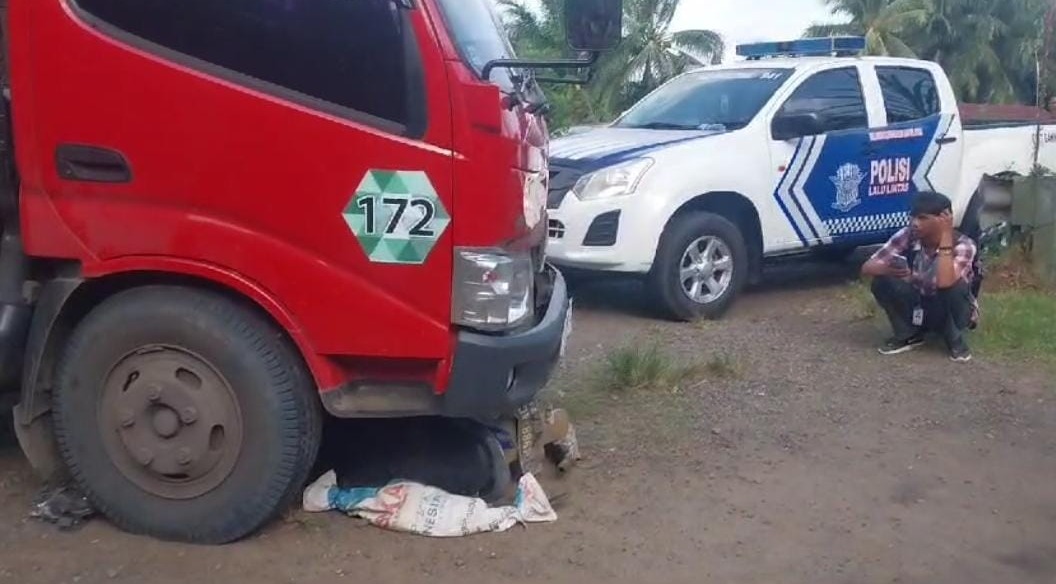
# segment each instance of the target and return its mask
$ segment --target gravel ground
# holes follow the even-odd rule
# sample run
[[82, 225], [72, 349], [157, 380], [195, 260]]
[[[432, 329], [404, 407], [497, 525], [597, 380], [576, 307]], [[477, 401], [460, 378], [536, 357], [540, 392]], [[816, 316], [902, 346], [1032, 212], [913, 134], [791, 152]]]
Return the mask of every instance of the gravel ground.
[[[252, 540], [221, 548], [181, 546], [125, 535], [96, 520], [77, 533], [61, 533], [26, 519], [29, 501], [37, 487], [14, 445], [0, 445], [0, 582], [302, 582], [522, 582], [526, 581], [740, 583], [1056, 583], [1056, 396], [1052, 372], [980, 358], [968, 365], [951, 364], [937, 348], [895, 358], [880, 358], [871, 348], [884, 335], [876, 323], [859, 321], [846, 287], [854, 266], [795, 265], [770, 270], [765, 284], [746, 296], [724, 321], [690, 325], [655, 321], [642, 304], [636, 285], [614, 282], [579, 287], [575, 331], [569, 358], [552, 391], [574, 409], [586, 458], [570, 477], [546, 483], [560, 514], [558, 523], [458, 540], [432, 540], [383, 532], [337, 515], [309, 516], [296, 511]], [[675, 386], [630, 393], [601, 392], [591, 378], [608, 349], [653, 340], [684, 362], [706, 362], [719, 353], [730, 357], [738, 373], [731, 377], [699, 376]]]

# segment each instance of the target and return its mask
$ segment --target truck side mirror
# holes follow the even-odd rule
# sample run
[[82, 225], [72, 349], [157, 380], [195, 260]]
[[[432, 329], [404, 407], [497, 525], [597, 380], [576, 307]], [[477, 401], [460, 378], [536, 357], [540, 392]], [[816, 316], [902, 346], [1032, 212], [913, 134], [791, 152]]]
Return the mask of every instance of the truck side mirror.
[[824, 134], [824, 123], [822, 117], [815, 112], [796, 114], [779, 114], [772, 122], [772, 133], [773, 139], [779, 141], [790, 140], [803, 137]]
[[569, 45], [573, 50], [594, 52], [610, 50], [618, 46], [622, 38], [623, 0], [565, 0], [565, 13], [566, 33]]

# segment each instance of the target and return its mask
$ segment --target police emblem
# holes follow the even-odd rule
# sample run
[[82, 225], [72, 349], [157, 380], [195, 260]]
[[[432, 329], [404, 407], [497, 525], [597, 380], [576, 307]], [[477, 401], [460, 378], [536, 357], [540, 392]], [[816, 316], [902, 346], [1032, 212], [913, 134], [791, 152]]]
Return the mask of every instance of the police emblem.
[[848, 163], [837, 168], [836, 175], [829, 178], [836, 187], [836, 199], [831, 208], [845, 213], [858, 206], [861, 202], [859, 188], [865, 177], [860, 167], [852, 163]]

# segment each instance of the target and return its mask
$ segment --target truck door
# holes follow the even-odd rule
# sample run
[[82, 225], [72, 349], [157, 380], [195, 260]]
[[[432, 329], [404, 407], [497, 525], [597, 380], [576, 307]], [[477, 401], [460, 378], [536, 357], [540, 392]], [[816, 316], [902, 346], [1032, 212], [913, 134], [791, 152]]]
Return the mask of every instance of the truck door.
[[439, 44], [421, 4], [389, 0], [44, 0], [22, 4], [32, 11], [33, 93], [28, 95], [35, 127], [34, 144], [22, 146], [44, 173], [25, 186], [33, 218], [61, 218], [64, 228], [52, 230], [77, 242], [57, 250], [61, 238], [39, 236], [31, 242], [40, 252], [83, 256], [86, 273], [107, 271], [106, 263], [119, 257], [141, 269], [169, 269], [173, 260], [221, 269], [249, 281], [281, 302], [319, 354], [445, 358], [449, 351], [451, 248], [452, 169], [450, 101]]
[[774, 195], [782, 211], [795, 230], [801, 246], [822, 245], [851, 241], [861, 233], [878, 228], [891, 220], [880, 215], [867, 196], [868, 165], [866, 161], [869, 119], [858, 65], [849, 65], [816, 72], [801, 83], [778, 109], [771, 126], [772, 160], [785, 167]]
[[869, 197], [888, 212], [907, 212], [911, 196], [920, 191], [937, 191], [952, 198], [956, 196], [959, 166], [963, 144], [957, 140], [959, 124], [954, 113], [943, 113], [937, 84], [933, 74], [928, 68], [908, 66], [875, 66], [875, 73], [882, 97], [886, 124], [870, 131]]

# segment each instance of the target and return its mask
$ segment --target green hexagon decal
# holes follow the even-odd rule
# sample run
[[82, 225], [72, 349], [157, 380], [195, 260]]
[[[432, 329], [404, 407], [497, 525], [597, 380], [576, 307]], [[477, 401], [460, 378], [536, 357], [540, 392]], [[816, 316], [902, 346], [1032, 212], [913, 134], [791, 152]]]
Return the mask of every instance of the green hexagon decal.
[[450, 217], [425, 172], [411, 171], [368, 170], [342, 215], [372, 262], [392, 264], [422, 264], [450, 223]]

